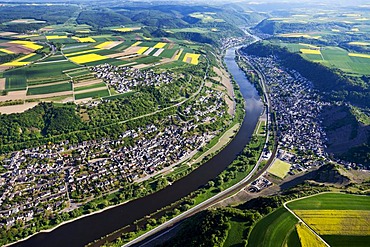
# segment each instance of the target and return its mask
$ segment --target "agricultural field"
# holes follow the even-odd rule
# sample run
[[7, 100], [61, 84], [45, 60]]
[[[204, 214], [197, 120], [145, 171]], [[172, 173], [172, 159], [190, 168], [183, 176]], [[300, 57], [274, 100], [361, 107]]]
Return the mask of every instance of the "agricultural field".
[[367, 246], [370, 239], [370, 197], [335, 193], [326, 193], [291, 202], [286, 205], [293, 210], [295, 214], [307, 224], [331, 246]]
[[[324, 193], [292, 201], [287, 203], [287, 207], [294, 211], [295, 216], [282, 207], [267, 215], [255, 224], [248, 239], [248, 246], [257, 246], [294, 247], [298, 246], [307, 247], [323, 247], [327, 245], [322, 241], [324, 241], [333, 247], [342, 246], [368, 246], [370, 238], [370, 197], [336, 193]], [[305, 225], [306, 223], [310, 228]]]
[[306, 59], [314, 62], [318, 62], [329, 67], [333, 68], [337, 68], [347, 73], [357, 75], [370, 75], [370, 54], [356, 53], [350, 52], [344, 49], [339, 47], [329, 46], [321, 46], [321, 47], [313, 45], [301, 43], [276, 42], [279, 46], [286, 47], [290, 52], [300, 53], [301, 56]]
[[[181, 41], [174, 41], [167, 39], [151, 39], [143, 37], [139, 32], [140, 27], [123, 27], [107, 28], [107, 30], [116, 32], [116, 34], [107, 34], [95, 35], [89, 31], [92, 27], [84, 25], [71, 26], [55, 25], [43, 29], [44, 34], [30, 34], [4, 33], [4, 35], [16, 36], [16, 40], [11, 41], [0, 38], [0, 54], [4, 55], [22, 53], [12, 61], [1, 64], [0, 69], [4, 71], [0, 79], [2, 81], [1, 90], [12, 91], [24, 90], [22, 92], [8, 96], [0, 96], [0, 101], [11, 100], [25, 100], [60, 99], [64, 101], [68, 97], [76, 100], [106, 97], [117, 94], [113, 88], [109, 88], [100, 80], [95, 79], [94, 74], [90, 72], [89, 67], [106, 63], [118, 66], [131, 66], [137, 69], [144, 69], [153, 67], [160, 68], [170, 68], [182, 66], [186, 64], [197, 65], [202, 58], [197, 51], [198, 47], [191, 49]], [[39, 41], [53, 42], [61, 44], [61, 49], [49, 56], [45, 56], [34, 51], [43, 49], [47, 52], [48, 47], [37, 42]], [[68, 34], [68, 29], [74, 29], [75, 35]], [[77, 30], [83, 33], [77, 34]]]
[[296, 225], [296, 227], [297, 233], [299, 237], [300, 242], [302, 247], [324, 247], [326, 246], [310, 229], [302, 223], [301, 222]]
[[290, 169], [291, 166], [292, 165], [279, 159], [276, 159], [272, 165], [268, 170], [269, 173], [282, 179], [286, 176]]
[[[279, 208], [262, 219], [255, 225], [249, 237], [248, 242], [248, 247], [255, 247], [259, 246], [268, 247], [281, 247], [286, 245], [288, 240], [287, 236], [289, 236], [291, 232], [295, 230], [295, 226], [298, 222], [298, 219], [295, 217], [284, 208]], [[288, 245], [289, 247], [295, 245]]]
[[201, 22], [205, 23], [220, 22], [224, 22], [224, 20], [220, 18], [215, 17], [216, 13], [208, 12], [196, 12], [188, 15], [191, 17], [196, 18], [201, 20]]
[[109, 90], [105, 89], [102, 90], [94, 91], [83, 93], [81, 93], [75, 94], [75, 100], [77, 100], [89, 98], [99, 98], [103, 97], [110, 96]]

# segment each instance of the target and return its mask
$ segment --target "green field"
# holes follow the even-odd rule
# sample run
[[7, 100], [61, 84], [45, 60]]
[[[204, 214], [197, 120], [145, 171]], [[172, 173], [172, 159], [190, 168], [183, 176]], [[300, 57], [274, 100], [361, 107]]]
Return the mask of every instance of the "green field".
[[102, 82], [100, 83], [94, 84], [86, 86], [78, 87], [79, 88], [74, 88], [75, 93], [76, 92], [90, 89], [98, 88], [102, 87], [106, 87], [106, 84]]
[[32, 65], [28, 67], [24, 67], [12, 70], [6, 71], [4, 74], [5, 77], [12, 77], [16, 75], [20, 76], [24, 76], [27, 80], [34, 80], [56, 77], [60, 78], [64, 78], [66, 77], [63, 73], [62, 71], [74, 68], [77, 68], [78, 66], [74, 64], [67, 61], [68, 62], [63, 62], [47, 64], [42, 64]]
[[246, 225], [245, 222], [240, 221], [231, 219], [230, 222], [231, 227], [229, 231], [228, 230], [228, 235], [226, 240], [223, 246], [226, 247], [243, 247], [242, 241], [244, 238]]
[[349, 247], [347, 246], [356, 247], [368, 247], [370, 242], [370, 236], [350, 236], [332, 235], [326, 235], [322, 236], [322, 238], [333, 247]]
[[59, 92], [70, 91], [72, 90], [72, 84], [70, 83], [63, 83], [54, 85], [47, 86], [43, 86], [31, 88], [28, 88], [27, 95], [33, 95], [46, 94]]
[[248, 247], [254, 247], [258, 246], [269, 247], [279, 247], [283, 246], [286, 241], [287, 236], [295, 229], [295, 225], [298, 223], [298, 219], [291, 214], [284, 208], [279, 208], [262, 219], [255, 225], [252, 231], [248, 240]]
[[268, 172], [282, 179], [286, 176], [289, 171], [291, 166], [290, 164], [279, 159], [276, 159], [272, 165], [268, 170]]
[[95, 98], [109, 96], [109, 91], [106, 89], [102, 90], [101, 90], [89, 92], [79, 94], [75, 94], [75, 99], [77, 100], [87, 98]]
[[[301, 54], [301, 56], [310, 61], [319, 62], [324, 65], [333, 68], [337, 68], [347, 73], [355, 74], [359, 74], [370, 75], [370, 59], [366, 58], [354, 57], [348, 56], [349, 51], [338, 47], [326, 46], [321, 49], [321, 55], [313, 54]], [[277, 42], [278, 45], [285, 47], [291, 52], [300, 53], [300, 49], [305, 49], [309, 48], [309, 45], [293, 43]]]
[[316, 209], [325, 210], [370, 210], [370, 196], [359, 196], [347, 194], [335, 193], [325, 193], [321, 194], [311, 197], [305, 198], [301, 200], [294, 201], [287, 204], [288, 207], [293, 210], [312, 210]]
[[160, 55], [161, 57], [172, 58], [175, 53], [177, 50], [178, 49], [165, 49]]
[[131, 91], [126, 93], [120, 94], [118, 94], [110, 96], [104, 97], [104, 99], [110, 100], [122, 98], [128, 97], [136, 93], [135, 91]]
[[7, 77], [6, 80], [5, 86], [6, 90], [14, 90], [25, 89], [26, 87], [26, 80], [24, 76], [20, 75], [14, 75], [10, 77]]

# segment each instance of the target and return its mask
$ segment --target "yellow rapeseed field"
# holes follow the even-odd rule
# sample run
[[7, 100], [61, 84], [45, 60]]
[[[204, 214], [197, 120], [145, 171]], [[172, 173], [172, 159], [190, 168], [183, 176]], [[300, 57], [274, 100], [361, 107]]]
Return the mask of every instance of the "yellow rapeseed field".
[[157, 49], [165, 48], [163, 47], [167, 44], [163, 42], [159, 42], [152, 48], [159, 48]]
[[137, 46], [143, 42], [140, 41], [139, 41], [135, 42], [135, 43], [131, 45], [132, 47]]
[[137, 54], [142, 54], [150, 47], [144, 47], [140, 48], [137, 52]]
[[117, 29], [113, 29], [114, 31], [125, 32], [129, 32], [134, 30], [131, 28], [118, 28]]
[[174, 58], [174, 60], [178, 60], [179, 59], [181, 54], [182, 54], [183, 50], [184, 49], [180, 49], [180, 52], [179, 50], [177, 54]]
[[113, 43], [115, 42], [113, 41], [106, 41], [100, 44], [95, 46], [95, 48], [104, 49], [109, 46]]
[[200, 62], [199, 61], [200, 54], [186, 53], [183, 59], [183, 62], [188, 62], [189, 57], [191, 59], [190, 62], [191, 64], [196, 65]]
[[17, 41], [11, 41], [8, 43], [19, 44], [25, 47], [33, 50], [37, 50], [43, 48], [43, 46], [39, 45], [38, 46], [35, 42], [27, 41], [15, 40]]
[[353, 45], [366, 46], [370, 46], [370, 42], [350, 42], [347, 44]]
[[26, 59], [35, 55], [35, 53], [31, 53], [29, 54], [24, 56], [13, 61], [7, 63], [1, 64], [4, 66], [22, 66], [30, 64], [30, 62], [22, 62], [22, 60]]
[[276, 159], [272, 165], [268, 170], [268, 172], [280, 178], [284, 178], [289, 171], [291, 166], [290, 164], [279, 159]]
[[370, 211], [356, 210], [294, 210], [294, 212], [316, 232], [321, 235], [370, 235]]
[[93, 39], [94, 38], [89, 37], [74, 37], [72, 38], [82, 43], [90, 43], [88, 42], [93, 43], [97, 42]]
[[10, 54], [14, 54], [15, 53], [11, 51], [4, 48], [0, 48], [0, 51], [4, 53]]
[[277, 36], [281, 37], [292, 38], [297, 38], [301, 37], [311, 39], [309, 38], [314, 39], [318, 39], [322, 37], [320, 36], [312, 36], [307, 34], [299, 33], [289, 33], [285, 34], [281, 34]]
[[56, 39], [66, 39], [69, 37], [65, 36], [53, 35], [49, 36], [47, 36], [45, 37], [49, 40]]
[[87, 54], [79, 56], [74, 56], [76, 57], [68, 58], [73, 62], [78, 64], [82, 64], [92, 62], [103, 60], [108, 58], [108, 57], [92, 53], [93, 54]]
[[297, 231], [301, 244], [302, 247], [326, 247], [326, 246], [313, 232], [302, 223], [298, 223], [296, 226]]
[[370, 55], [366, 54], [351, 53], [348, 53], [348, 56], [357, 57], [366, 58], [370, 58]]
[[321, 54], [320, 50], [316, 49], [300, 49], [300, 52], [304, 54], [312, 54], [319, 55]]

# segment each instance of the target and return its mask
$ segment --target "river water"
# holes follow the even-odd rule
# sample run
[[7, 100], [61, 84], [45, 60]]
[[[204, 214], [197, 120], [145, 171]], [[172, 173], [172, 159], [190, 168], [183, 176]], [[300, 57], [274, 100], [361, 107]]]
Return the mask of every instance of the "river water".
[[234, 139], [219, 153], [200, 167], [195, 170], [187, 176], [177, 181], [164, 189], [153, 194], [110, 209], [97, 214], [91, 215], [61, 226], [50, 232], [37, 234], [27, 240], [18, 243], [12, 246], [52, 247], [66, 247], [83, 246], [97, 239], [125, 226], [170, 204], [184, 197], [208, 182], [222, 172], [235, 158], [243, 149], [249, 141], [263, 109], [263, 106], [257, 91], [254, 87], [247, 79], [244, 74], [235, 61], [235, 52], [236, 48], [231, 48], [227, 50], [224, 60], [228, 69], [238, 84], [246, 102], [246, 114], [241, 127]]

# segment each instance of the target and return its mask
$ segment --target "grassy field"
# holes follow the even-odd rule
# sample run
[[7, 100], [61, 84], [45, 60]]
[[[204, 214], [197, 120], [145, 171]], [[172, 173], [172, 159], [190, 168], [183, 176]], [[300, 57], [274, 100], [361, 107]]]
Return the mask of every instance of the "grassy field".
[[244, 237], [245, 233], [245, 227], [246, 229], [245, 223], [236, 219], [235, 220], [231, 219], [230, 222], [231, 227], [229, 231], [228, 230], [228, 235], [223, 247], [243, 247], [242, 241]]
[[27, 95], [31, 95], [46, 94], [59, 92], [70, 91], [72, 90], [72, 84], [70, 83], [64, 83], [60, 84], [52, 85], [48, 86], [36, 87], [32, 88], [28, 88]]
[[77, 100], [87, 98], [95, 98], [109, 96], [109, 91], [106, 89], [102, 90], [101, 90], [89, 92], [79, 94], [75, 94], [75, 99]]
[[287, 174], [289, 171], [291, 166], [290, 164], [279, 159], [276, 159], [270, 168], [269, 168], [268, 172], [280, 178], [284, 178]]
[[335, 193], [325, 193], [313, 197], [305, 198], [301, 200], [294, 201], [287, 204], [290, 209], [295, 210], [355, 210], [370, 210], [370, 197], [345, 194]]
[[287, 236], [295, 229], [295, 226], [298, 222], [298, 220], [284, 208], [279, 208], [259, 221], [254, 227], [250, 235], [248, 242], [248, 247], [255, 247], [259, 246], [268, 247], [279, 247], [283, 246], [287, 240]]
[[65, 76], [62, 71], [74, 68], [77, 68], [78, 66], [74, 64], [67, 61], [65, 62], [54, 63], [48, 64], [39, 64], [7, 71], [4, 74], [5, 77], [12, 77], [15, 75], [20, 75], [24, 76], [27, 80], [34, 80], [56, 77], [65, 77]]
[[16, 89], [25, 89], [26, 87], [26, 80], [24, 76], [20, 75], [14, 75], [10, 77], [5, 78], [7, 79], [6, 80], [5, 86], [6, 90], [11, 90], [9, 91]]
[[100, 83], [94, 84], [86, 86], [78, 87], [76, 88], [75, 86], [74, 90], [75, 92], [80, 91], [91, 89], [103, 87], [106, 87], [106, 84], [102, 82]]
[[321, 237], [332, 246], [335, 247], [349, 247], [347, 246], [356, 247], [368, 247], [370, 242], [370, 236], [350, 236], [332, 235], [326, 235]]

